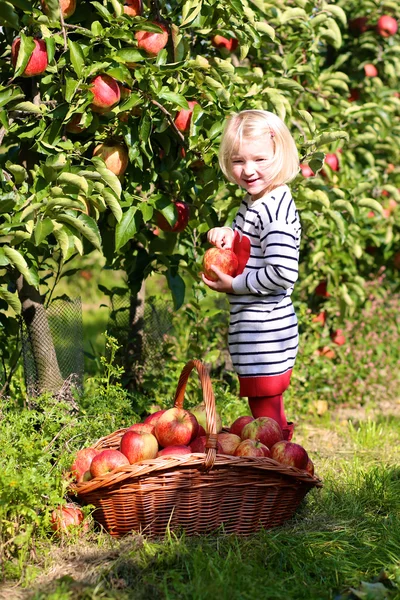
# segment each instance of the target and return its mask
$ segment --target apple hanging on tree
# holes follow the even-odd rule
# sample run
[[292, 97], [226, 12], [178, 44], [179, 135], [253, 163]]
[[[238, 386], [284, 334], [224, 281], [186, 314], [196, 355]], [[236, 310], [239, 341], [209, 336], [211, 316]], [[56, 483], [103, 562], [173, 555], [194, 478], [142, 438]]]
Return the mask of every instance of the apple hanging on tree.
[[197, 101], [193, 100], [188, 102], [189, 108], [187, 109], [181, 109], [177, 114], [175, 118], [174, 123], [177, 129], [182, 132], [186, 132], [190, 129], [190, 125], [194, 108], [198, 103]]
[[229, 52], [233, 52], [237, 49], [238, 45], [238, 41], [235, 37], [229, 38], [217, 34], [212, 37], [211, 42], [214, 47], [221, 50], [225, 50]]
[[169, 35], [168, 30], [166, 26], [159, 22], [153, 22], [151, 23], [161, 28], [162, 32], [155, 32], [142, 30], [135, 33], [135, 37], [138, 44], [138, 48], [142, 49], [151, 56], [156, 56], [167, 44]]
[[374, 64], [369, 63], [364, 65], [364, 72], [366, 77], [377, 77], [378, 75], [378, 71]]
[[90, 106], [94, 112], [103, 113], [108, 111], [120, 101], [121, 96], [120, 87], [117, 81], [111, 76], [104, 74], [100, 74], [92, 80], [90, 88], [94, 97]]
[[109, 170], [119, 177], [120, 177], [124, 174], [129, 163], [128, 154], [126, 147], [120, 144], [114, 144], [110, 145], [106, 143], [97, 145], [92, 155], [102, 158]]
[[[73, 15], [76, 9], [76, 0], [60, 0], [59, 5], [64, 19], [68, 19], [69, 17]], [[43, 12], [47, 15], [49, 14], [49, 8], [45, 0], [41, 0], [41, 4]]]
[[189, 221], [190, 214], [189, 205], [183, 201], [177, 200], [174, 204], [177, 213], [177, 217], [176, 221], [173, 226], [170, 224], [161, 212], [157, 212], [156, 217], [156, 221], [158, 228], [162, 230], [162, 231], [178, 233], [182, 232], [187, 226]]
[[392, 36], [396, 34], [398, 29], [398, 24], [395, 18], [389, 15], [382, 15], [378, 20], [376, 27], [377, 33], [383, 37], [387, 38]]
[[[41, 39], [33, 39], [35, 46], [26, 66], [22, 74], [23, 77], [31, 77], [39, 75], [45, 71], [48, 65], [48, 56], [45, 41]], [[17, 62], [21, 40], [19, 37], [14, 39], [11, 49], [11, 61], [13, 66], [15, 67]]]
[[142, 14], [142, 0], [124, 0], [124, 5], [123, 10], [124, 14], [126, 14], [130, 16], [137, 16]]

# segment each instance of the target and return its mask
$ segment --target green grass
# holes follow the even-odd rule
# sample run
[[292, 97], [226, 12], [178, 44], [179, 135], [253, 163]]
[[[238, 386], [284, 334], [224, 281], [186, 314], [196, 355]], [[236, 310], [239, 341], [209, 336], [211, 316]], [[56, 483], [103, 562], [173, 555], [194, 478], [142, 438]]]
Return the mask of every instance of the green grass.
[[368, 420], [355, 425], [331, 419], [329, 426], [316, 423], [299, 425], [295, 439], [307, 447], [324, 482], [324, 488], [310, 492], [294, 518], [282, 527], [243, 538], [219, 534], [191, 538], [184, 535], [171, 533], [162, 540], [151, 540], [136, 534], [121, 540], [112, 540], [105, 534], [92, 533], [78, 543], [54, 542], [42, 564], [46, 574], [30, 586], [29, 597], [38, 600], [156, 599], [169, 600], [247, 600], [258, 599], [329, 600], [337, 598], [373, 600], [400, 599], [400, 466], [398, 442], [400, 434], [399, 417], [381, 418], [379, 423]]

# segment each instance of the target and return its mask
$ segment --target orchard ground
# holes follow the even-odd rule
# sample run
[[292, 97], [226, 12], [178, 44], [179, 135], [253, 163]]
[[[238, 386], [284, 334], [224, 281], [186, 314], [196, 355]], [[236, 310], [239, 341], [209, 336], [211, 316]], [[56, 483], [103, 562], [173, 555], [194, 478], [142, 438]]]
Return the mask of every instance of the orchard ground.
[[30, 560], [32, 572], [42, 572], [28, 588], [4, 585], [0, 590], [0, 598], [18, 600], [23, 598], [64, 600], [69, 599], [138, 599], [142, 598], [204, 600], [214, 596], [239, 600], [249, 598], [332, 599], [371, 598], [394, 599], [400, 597], [400, 565], [398, 561], [398, 549], [400, 545], [400, 451], [398, 444], [400, 433], [400, 399], [389, 406], [339, 409], [316, 419], [302, 419], [296, 430], [296, 440], [307, 448], [315, 461], [318, 475], [324, 480], [324, 489], [312, 491], [295, 517], [283, 527], [258, 533], [244, 538], [220, 534], [189, 538], [180, 533], [167, 535], [165, 539], [151, 540], [136, 534], [117, 541], [106, 534], [92, 531], [80, 539], [42, 542]]

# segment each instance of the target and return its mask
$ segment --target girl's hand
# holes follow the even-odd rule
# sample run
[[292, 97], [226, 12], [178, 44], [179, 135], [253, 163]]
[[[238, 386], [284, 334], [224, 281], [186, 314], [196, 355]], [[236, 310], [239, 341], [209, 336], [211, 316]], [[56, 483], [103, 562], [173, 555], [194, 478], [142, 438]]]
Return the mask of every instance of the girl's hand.
[[201, 274], [203, 282], [211, 289], [223, 293], [232, 293], [233, 291], [232, 283], [233, 277], [224, 273], [219, 269], [213, 265], [209, 268], [217, 275], [218, 279], [217, 281], [213, 281], [207, 278], [203, 273]]
[[234, 233], [232, 229], [228, 227], [216, 227], [209, 230], [207, 236], [208, 242], [221, 249], [227, 249], [232, 247], [234, 237]]

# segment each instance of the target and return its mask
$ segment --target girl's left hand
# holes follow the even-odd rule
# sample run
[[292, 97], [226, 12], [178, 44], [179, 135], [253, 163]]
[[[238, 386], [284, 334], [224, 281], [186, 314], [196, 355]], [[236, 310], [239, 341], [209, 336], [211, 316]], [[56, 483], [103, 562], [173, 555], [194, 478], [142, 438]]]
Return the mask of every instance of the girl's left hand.
[[209, 268], [217, 275], [218, 279], [217, 281], [213, 281], [207, 278], [203, 273], [201, 274], [203, 282], [211, 289], [223, 293], [232, 293], [233, 291], [232, 283], [233, 277], [224, 273], [218, 268], [213, 265]]

